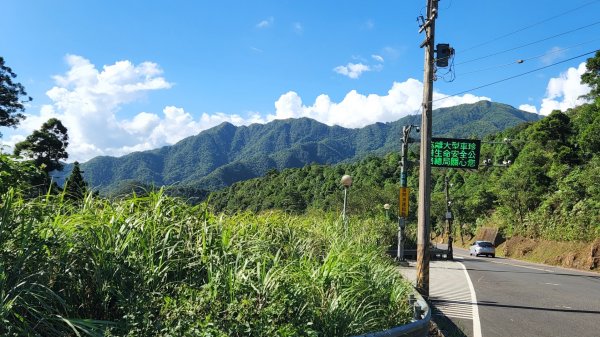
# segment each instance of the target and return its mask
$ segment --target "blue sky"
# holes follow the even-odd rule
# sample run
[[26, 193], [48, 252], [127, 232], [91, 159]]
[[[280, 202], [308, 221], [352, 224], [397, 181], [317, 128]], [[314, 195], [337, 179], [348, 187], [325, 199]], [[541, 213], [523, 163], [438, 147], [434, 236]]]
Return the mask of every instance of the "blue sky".
[[[225, 121], [240, 125], [282, 118], [308, 116], [329, 124], [359, 127], [379, 121], [386, 122], [419, 112], [423, 75], [423, 51], [419, 47], [424, 35], [418, 34], [417, 16], [425, 11], [425, 0], [375, 1], [111, 1], [51, 1], [3, 0], [2, 7], [0, 53], [33, 98], [26, 111], [28, 118], [16, 130], [2, 128], [4, 152], [50, 117], [59, 117], [70, 131], [70, 160], [85, 161], [97, 155], [120, 155], [170, 144]], [[545, 114], [555, 108], [566, 109], [582, 102], [576, 98], [588, 89], [578, 83], [585, 56], [512, 80], [477, 90], [472, 88], [564, 60], [600, 48], [600, 1], [584, 0], [560, 1], [521, 1], [441, 0], [435, 41], [449, 43], [456, 49], [454, 71], [456, 78], [452, 83], [446, 69], [439, 69], [440, 78], [435, 82], [436, 98], [464, 91], [469, 93], [439, 101], [439, 107], [486, 99]], [[506, 37], [497, 38], [525, 27], [530, 27]]]

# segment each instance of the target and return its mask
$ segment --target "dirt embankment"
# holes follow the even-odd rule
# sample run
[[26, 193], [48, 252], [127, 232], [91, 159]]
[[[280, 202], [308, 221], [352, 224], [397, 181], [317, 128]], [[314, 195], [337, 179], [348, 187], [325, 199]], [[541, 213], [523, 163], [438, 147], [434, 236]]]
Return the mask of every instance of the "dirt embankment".
[[497, 248], [497, 253], [508, 257], [527, 260], [552, 265], [556, 265], [569, 268], [600, 271], [600, 238], [591, 243], [573, 242], [564, 242], [537, 240], [520, 237], [513, 237], [500, 244]]
[[[480, 228], [474, 237], [455, 238], [454, 242], [456, 246], [461, 246], [468, 249], [471, 242], [478, 240], [494, 242], [497, 246], [496, 251], [497, 256], [502, 256], [534, 262], [571, 268], [596, 271], [600, 272], [600, 237], [593, 242], [570, 242], [552, 241], [519, 237], [514, 237], [506, 239], [499, 236], [497, 228]], [[436, 242], [446, 242], [446, 237], [437, 237]]]

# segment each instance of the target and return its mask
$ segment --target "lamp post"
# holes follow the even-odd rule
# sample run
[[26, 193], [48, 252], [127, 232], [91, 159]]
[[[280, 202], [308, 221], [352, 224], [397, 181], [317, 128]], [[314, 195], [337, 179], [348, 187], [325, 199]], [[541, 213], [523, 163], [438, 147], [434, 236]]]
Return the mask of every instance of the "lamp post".
[[445, 188], [446, 210], [446, 214], [445, 216], [447, 224], [448, 238], [448, 251], [447, 255], [448, 259], [453, 260], [453, 234], [452, 223], [453, 219], [451, 210], [451, 206], [452, 202], [449, 195], [449, 188], [452, 187], [452, 183], [449, 183], [449, 178], [446, 174], [445, 179]]
[[386, 221], [389, 220], [389, 216], [388, 212], [390, 208], [390, 204], [386, 203], [383, 207], [384, 207], [386, 216]]
[[343, 175], [341, 179], [341, 183], [344, 188], [344, 199], [342, 217], [344, 225], [344, 230], [346, 234], [347, 232], [347, 216], [346, 212], [347, 208], [347, 196], [349, 187], [352, 185], [352, 177], [349, 175]]

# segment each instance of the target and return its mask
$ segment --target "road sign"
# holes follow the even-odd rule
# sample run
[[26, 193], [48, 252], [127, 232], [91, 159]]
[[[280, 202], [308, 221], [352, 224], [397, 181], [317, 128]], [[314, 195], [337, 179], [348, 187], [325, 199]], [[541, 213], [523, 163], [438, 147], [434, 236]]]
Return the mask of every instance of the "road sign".
[[478, 169], [481, 144], [480, 140], [472, 139], [432, 138], [431, 145], [431, 163], [432, 167], [443, 167], [469, 169]]
[[402, 217], [406, 218], [408, 217], [409, 209], [409, 193], [410, 189], [407, 187], [400, 187], [399, 200], [399, 216]]

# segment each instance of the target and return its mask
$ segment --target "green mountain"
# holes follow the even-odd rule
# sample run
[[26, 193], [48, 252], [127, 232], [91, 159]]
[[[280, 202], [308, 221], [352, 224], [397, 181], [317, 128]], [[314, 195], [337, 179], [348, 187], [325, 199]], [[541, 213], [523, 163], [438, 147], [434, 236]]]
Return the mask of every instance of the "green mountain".
[[[480, 166], [478, 170], [458, 170], [432, 167], [431, 180], [431, 211], [432, 229], [439, 235], [444, 232], [446, 208], [445, 177], [451, 183], [449, 191], [457, 238], [463, 233], [472, 237], [480, 226], [496, 226], [504, 237], [519, 236], [551, 240], [592, 242], [600, 238], [600, 135], [600, 98], [593, 104], [586, 104], [565, 112], [555, 111], [538, 122], [522, 124], [483, 138], [481, 157], [489, 159], [491, 164]], [[383, 156], [368, 156], [362, 160], [331, 165], [307, 165], [301, 168], [291, 168], [280, 171], [270, 170], [265, 176], [240, 182], [210, 194], [210, 204], [215, 210], [233, 213], [242, 210], [257, 212], [276, 209], [300, 213], [313, 210], [325, 210], [331, 212], [341, 212], [343, 193], [339, 181], [343, 174], [350, 174], [354, 180], [348, 195], [348, 209], [351, 215], [384, 214], [383, 204], [391, 203], [390, 214], [394, 220], [398, 204], [400, 169], [398, 163], [400, 156], [396, 151]], [[408, 183], [410, 190], [409, 235], [415, 235], [419, 173], [417, 165], [408, 165]], [[599, 265], [583, 255], [590, 267]], [[419, 155], [411, 152], [408, 157], [413, 161]]]
[[[86, 180], [94, 187], [105, 193], [112, 193], [126, 182], [132, 182], [158, 186], [167, 185], [189, 186], [210, 190], [218, 189], [238, 181], [264, 175], [269, 170], [303, 166], [310, 163], [329, 164], [360, 159], [370, 154], [382, 155], [399, 149], [402, 126], [409, 124], [420, 124], [421, 115], [412, 115], [390, 123], [377, 123], [361, 128], [354, 129], [326, 125], [308, 118], [278, 120], [265, 124], [255, 124], [237, 127], [227, 122], [182, 140], [176, 144], [149, 151], [132, 153], [121, 157], [99, 156], [81, 165]], [[540, 115], [525, 112], [504, 104], [482, 101], [477, 103], [439, 109], [433, 112], [433, 134], [437, 136], [458, 137], [482, 137], [522, 123], [540, 120]], [[66, 176], [72, 167], [67, 166], [64, 171]]]

